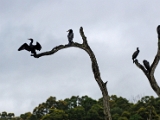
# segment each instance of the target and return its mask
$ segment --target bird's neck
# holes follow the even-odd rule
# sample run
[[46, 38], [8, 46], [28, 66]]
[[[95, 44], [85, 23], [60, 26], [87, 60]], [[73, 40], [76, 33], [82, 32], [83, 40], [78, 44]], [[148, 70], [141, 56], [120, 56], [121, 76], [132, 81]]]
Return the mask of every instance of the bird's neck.
[[30, 45], [31, 46], [32, 46], [33, 40], [31, 40]]

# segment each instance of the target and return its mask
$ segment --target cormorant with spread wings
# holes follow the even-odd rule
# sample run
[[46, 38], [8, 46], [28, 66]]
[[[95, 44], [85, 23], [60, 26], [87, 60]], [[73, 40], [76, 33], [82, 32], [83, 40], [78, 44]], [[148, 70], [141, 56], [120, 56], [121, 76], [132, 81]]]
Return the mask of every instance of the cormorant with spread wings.
[[20, 47], [18, 50], [19, 51], [23, 50], [27, 50], [27, 51], [31, 52], [31, 56], [37, 55], [36, 54], [36, 50], [39, 50], [40, 51], [42, 47], [41, 47], [40, 43], [36, 42], [36, 45], [33, 45], [33, 39], [31, 38], [29, 39], [27, 39], [31, 41], [29, 45], [26, 43], [25, 43], [21, 46]]

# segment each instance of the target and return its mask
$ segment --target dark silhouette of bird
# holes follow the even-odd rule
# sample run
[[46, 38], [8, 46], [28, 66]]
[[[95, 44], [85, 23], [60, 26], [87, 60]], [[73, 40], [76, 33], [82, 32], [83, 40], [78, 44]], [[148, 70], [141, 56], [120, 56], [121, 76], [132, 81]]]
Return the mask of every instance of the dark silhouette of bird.
[[148, 71], [149, 73], [150, 71], [150, 65], [148, 61], [147, 60], [143, 60], [143, 63], [145, 67]]
[[157, 26], [157, 32], [159, 40], [160, 38], [160, 25]]
[[133, 53], [132, 58], [134, 64], [135, 60], [137, 57], [140, 51], [138, 47], [137, 46], [137, 50]]
[[67, 36], [68, 38], [69, 44], [72, 44], [73, 42], [74, 34], [72, 29], [70, 29], [66, 32], [69, 32]]
[[19, 47], [18, 51], [25, 50], [29, 51], [30, 53], [31, 51], [31, 56], [37, 55], [36, 54], [36, 50], [39, 50], [40, 51], [42, 47], [41, 47], [40, 43], [36, 42], [36, 45], [33, 45], [33, 39], [31, 38], [29, 39], [27, 39], [31, 41], [29, 45], [26, 43], [25, 43]]

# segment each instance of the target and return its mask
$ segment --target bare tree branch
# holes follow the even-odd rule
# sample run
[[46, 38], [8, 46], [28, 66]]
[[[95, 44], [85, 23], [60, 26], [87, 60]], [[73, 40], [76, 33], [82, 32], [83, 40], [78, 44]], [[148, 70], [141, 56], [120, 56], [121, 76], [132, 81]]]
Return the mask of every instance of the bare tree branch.
[[55, 47], [50, 51], [43, 52], [38, 54], [34, 55], [35, 58], [37, 58], [48, 55], [51, 55], [59, 51], [60, 50], [71, 47], [76, 47], [82, 49], [86, 51], [90, 57], [92, 64], [92, 69], [94, 76], [94, 77], [98, 84], [102, 93], [103, 97], [103, 105], [104, 109], [102, 110], [104, 110], [105, 120], [112, 120], [111, 114], [110, 113], [109, 98], [109, 97], [106, 84], [108, 83], [106, 82], [104, 83], [101, 78], [100, 73], [99, 67], [95, 56], [92, 50], [88, 44], [87, 39], [87, 38], [84, 33], [82, 27], [80, 27], [80, 31], [79, 31], [82, 38], [83, 42], [82, 44], [77, 43], [73, 43], [69, 45], [68, 44], [66, 45], [60, 45]]
[[59, 51], [60, 50], [71, 47], [77, 47], [83, 49], [83, 45], [78, 43], [72, 43], [71, 45], [65, 44], [67, 45], [60, 45], [53, 48], [52, 50], [44, 52], [37, 54], [34, 55], [35, 58], [37, 58], [48, 55], [51, 55]]
[[149, 78], [149, 77], [148, 73], [149, 75], [148, 71], [144, 68], [144, 66], [139, 63], [138, 60], [135, 60], [135, 65], [136, 63], [137, 67], [143, 71], [147, 78]]
[[158, 48], [157, 55], [156, 54], [155, 58], [151, 66], [151, 74], [154, 74], [156, 68], [159, 62], [160, 56], [160, 50]]

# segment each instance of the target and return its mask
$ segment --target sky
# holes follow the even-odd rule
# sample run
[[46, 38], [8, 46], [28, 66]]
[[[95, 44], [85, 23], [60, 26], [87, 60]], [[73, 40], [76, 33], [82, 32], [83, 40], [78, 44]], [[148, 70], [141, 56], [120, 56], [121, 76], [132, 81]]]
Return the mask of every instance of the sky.
[[[115, 95], [124, 97], [131, 101], [138, 96], [140, 97], [147, 96], [157, 96], [153, 90], [144, 74], [132, 61], [132, 55], [138, 46], [140, 50], [140, 53], [138, 59], [140, 63], [145, 59], [152, 63], [157, 51], [157, 36], [156, 29], [160, 22], [159, 0], [130, 0], [132, 1], [124, 0], [119, 1], [115, 0], [82, 0], [78, 1], [74, 0], [16, 0], [12, 1], [0, 0], [0, 49], [1, 53], [0, 58], [0, 89], [1, 93], [0, 102], [0, 111], [14, 112], [16, 116], [28, 112], [32, 112], [34, 108], [51, 96], [55, 96], [58, 100], [68, 98], [74, 95], [82, 96], [87, 95], [97, 100], [102, 97], [101, 92], [92, 72], [90, 58], [86, 52], [78, 48], [73, 47], [61, 50], [53, 55], [40, 57], [38, 59], [31, 56], [29, 52], [25, 51], [16, 51], [23, 43], [29, 43], [28, 38], [34, 38], [34, 45], [37, 41], [42, 45], [42, 49], [39, 53], [51, 50], [55, 46], [68, 44], [67, 33], [67, 29], [73, 29], [74, 35], [74, 42], [83, 43], [78, 29], [82, 26], [90, 46], [96, 56], [100, 71], [102, 80], [104, 81], [108, 81], [107, 86], [109, 95]], [[160, 66], [158, 65], [155, 72], [155, 78], [160, 86], [160, 76], [158, 73]]]

